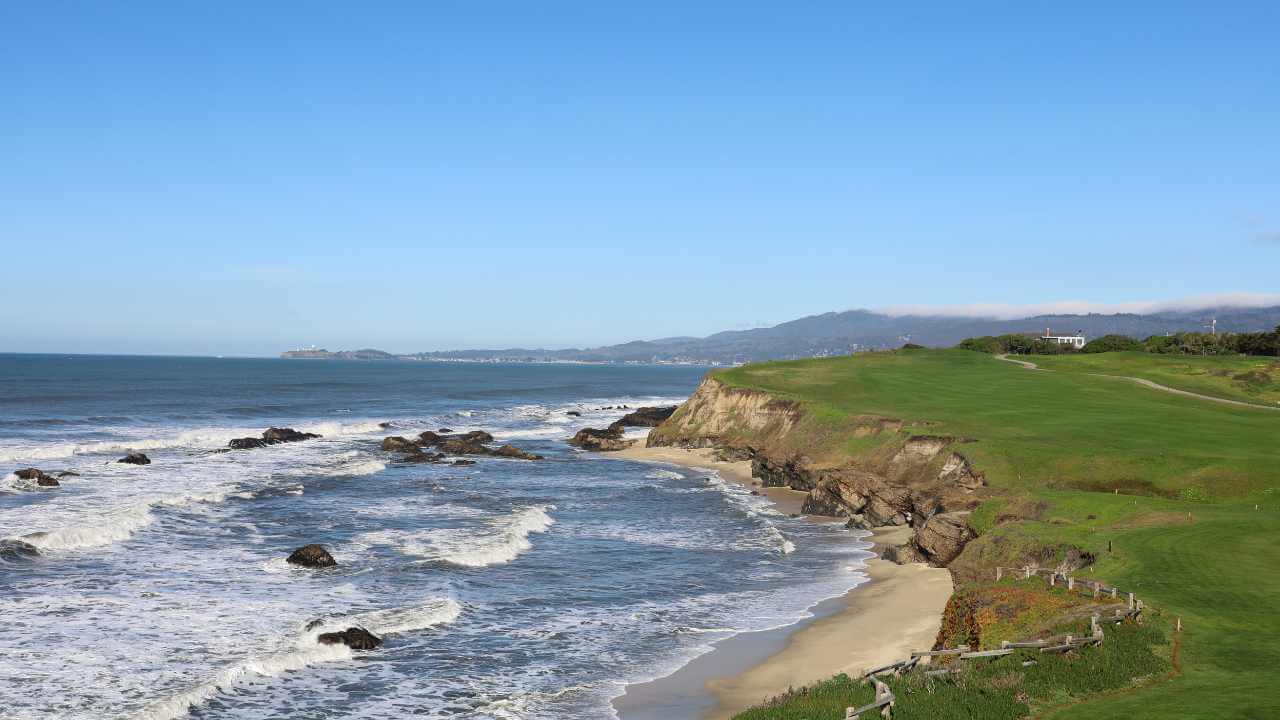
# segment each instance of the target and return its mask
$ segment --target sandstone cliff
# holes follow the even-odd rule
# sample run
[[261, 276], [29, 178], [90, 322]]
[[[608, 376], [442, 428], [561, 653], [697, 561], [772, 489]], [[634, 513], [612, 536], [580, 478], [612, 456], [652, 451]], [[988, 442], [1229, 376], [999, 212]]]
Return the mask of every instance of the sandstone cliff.
[[942, 567], [952, 561], [974, 535], [964, 519], [977, 504], [985, 481], [962, 452], [962, 447], [973, 440], [928, 434], [928, 427], [871, 415], [835, 421], [796, 401], [754, 389], [732, 387], [710, 375], [678, 410], [648, 436], [648, 446], [715, 447], [736, 458], [751, 458], [754, 475], [767, 486], [785, 486], [809, 493], [804, 506], [805, 513], [849, 518], [852, 526], [867, 528], [886, 525], [909, 525], [914, 531], [911, 543], [886, 555], [900, 562], [923, 560]]

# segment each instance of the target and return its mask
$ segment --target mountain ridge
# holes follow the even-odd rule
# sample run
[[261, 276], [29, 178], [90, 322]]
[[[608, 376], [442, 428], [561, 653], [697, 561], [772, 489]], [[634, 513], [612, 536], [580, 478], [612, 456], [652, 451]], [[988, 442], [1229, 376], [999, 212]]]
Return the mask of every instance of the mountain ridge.
[[1204, 330], [1210, 319], [1215, 319], [1218, 332], [1248, 332], [1269, 330], [1280, 324], [1280, 305], [1260, 307], [1219, 307], [1146, 313], [1043, 314], [1008, 320], [973, 316], [926, 315], [897, 315], [860, 309], [806, 316], [769, 327], [718, 332], [701, 338], [680, 336], [588, 348], [544, 349], [517, 348], [456, 350], [395, 354], [373, 349], [331, 352], [317, 349], [284, 352], [281, 357], [313, 359], [366, 359], [650, 363], [690, 363], [718, 365], [836, 355], [901, 346], [907, 342], [936, 347], [951, 346], [968, 337], [1019, 332], [1036, 334], [1048, 329], [1063, 332], [1082, 332], [1090, 338], [1113, 333], [1143, 338], [1153, 335]]

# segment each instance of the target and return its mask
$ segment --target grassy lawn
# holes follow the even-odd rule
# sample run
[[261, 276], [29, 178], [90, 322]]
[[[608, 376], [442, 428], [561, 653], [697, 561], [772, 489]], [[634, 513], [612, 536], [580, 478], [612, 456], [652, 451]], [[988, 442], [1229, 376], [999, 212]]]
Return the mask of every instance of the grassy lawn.
[[1280, 484], [1280, 467], [1275, 448], [1280, 435], [1280, 413], [1202, 402], [1087, 373], [1033, 372], [970, 350], [947, 350], [868, 354], [836, 358], [750, 365], [720, 372], [715, 376], [732, 385], [756, 388], [805, 402], [816, 416], [832, 423], [862, 415], [879, 415], [915, 423], [914, 432], [968, 437], [980, 440], [964, 449], [986, 474], [988, 483], [997, 488], [1064, 488], [1177, 494], [1184, 490], [1204, 497], [1236, 497]]
[[[821, 421], [836, 426], [863, 415], [901, 418], [909, 432], [974, 438], [962, 449], [987, 476], [990, 497], [970, 519], [980, 534], [963, 556], [983, 567], [1020, 554], [1020, 548], [1068, 545], [1090, 551], [1098, 560], [1082, 574], [1136, 590], [1160, 616], [1152, 618], [1153, 630], [1181, 616], [1185, 631], [1153, 652], [1178, 669], [1155, 672], [1142, 684], [1116, 678], [1100, 686], [1086, 678], [1093, 663], [1149, 661], [1132, 646], [1129, 660], [1107, 657], [1120, 643], [1109, 643], [1073, 668], [1067, 665], [1019, 676], [939, 689], [947, 698], [915, 689], [895, 717], [1016, 717], [1028, 711], [1053, 718], [1280, 718], [1280, 496], [1280, 413], [1221, 405], [1163, 393], [1090, 373], [1134, 375], [1190, 390], [1229, 396], [1231, 383], [1212, 371], [1244, 372], [1252, 361], [1233, 358], [1186, 359], [1130, 353], [1046, 359], [1056, 372], [1032, 372], [979, 353], [964, 351], [912, 351], [740, 367], [716, 375], [731, 385], [761, 389], [805, 403]], [[870, 692], [858, 684], [837, 680], [775, 707], [759, 708], [739, 717], [762, 720], [838, 718], [844, 706], [867, 702]], [[830, 446], [854, 454], [863, 448], [855, 444]], [[1027, 704], [1006, 702], [1019, 692]]]
[[1280, 406], [1280, 358], [1161, 355], [1139, 352], [1107, 353], [1035, 357], [1029, 358], [1041, 367], [1059, 372], [1094, 373], [1144, 378], [1171, 387], [1216, 397], [1268, 405]]

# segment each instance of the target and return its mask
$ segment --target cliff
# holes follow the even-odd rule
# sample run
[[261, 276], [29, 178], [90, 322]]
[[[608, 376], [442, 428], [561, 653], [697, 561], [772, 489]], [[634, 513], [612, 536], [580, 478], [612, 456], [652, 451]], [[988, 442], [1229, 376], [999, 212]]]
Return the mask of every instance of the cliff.
[[886, 554], [900, 562], [923, 560], [943, 567], [957, 557], [974, 534], [964, 519], [980, 502], [985, 481], [961, 450], [971, 439], [928, 433], [928, 424], [910, 424], [897, 419], [867, 415], [854, 416], [835, 423], [805, 403], [760, 390], [731, 386], [709, 375], [685, 404], [649, 435], [648, 446], [715, 447], [728, 457], [752, 460], [753, 474], [767, 486], [785, 486], [808, 493], [804, 513], [850, 518], [850, 526], [865, 528], [888, 525], [908, 525], [914, 530], [911, 543]]

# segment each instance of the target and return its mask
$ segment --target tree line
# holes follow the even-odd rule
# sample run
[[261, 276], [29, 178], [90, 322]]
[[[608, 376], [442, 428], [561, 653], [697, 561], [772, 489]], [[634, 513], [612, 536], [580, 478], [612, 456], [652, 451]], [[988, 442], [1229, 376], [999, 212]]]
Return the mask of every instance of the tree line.
[[1111, 334], [1095, 338], [1079, 349], [1071, 345], [1064, 345], [1019, 333], [968, 338], [957, 344], [958, 348], [995, 354], [1040, 355], [1134, 351], [1160, 354], [1280, 356], [1280, 325], [1271, 331], [1238, 333], [1217, 333], [1185, 332], [1166, 335], [1153, 335], [1141, 341], [1127, 335]]

